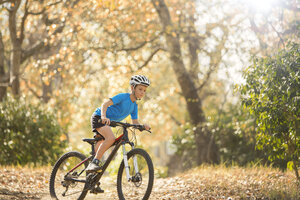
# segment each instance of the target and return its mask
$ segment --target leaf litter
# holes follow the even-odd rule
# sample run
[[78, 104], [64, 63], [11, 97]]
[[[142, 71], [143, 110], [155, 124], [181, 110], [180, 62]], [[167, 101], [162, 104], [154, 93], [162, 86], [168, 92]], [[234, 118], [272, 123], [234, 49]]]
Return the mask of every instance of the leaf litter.
[[[293, 199], [297, 200], [300, 199], [300, 189], [293, 172], [282, 172], [276, 169], [264, 167], [243, 168], [239, 167], [209, 166], [201, 166], [172, 177], [164, 178], [155, 178], [154, 184], [150, 199], [171, 200], [177, 200], [224, 199], [228, 200], [239, 199]], [[0, 167], [0, 200], [43, 199], [50, 199], [49, 192], [49, 178], [51, 171], [51, 167], [38, 168]], [[89, 194], [86, 199], [117, 199], [116, 187], [108, 187], [112, 189], [106, 190], [104, 194], [92, 195]], [[116, 185], [115, 180], [111, 185]]]

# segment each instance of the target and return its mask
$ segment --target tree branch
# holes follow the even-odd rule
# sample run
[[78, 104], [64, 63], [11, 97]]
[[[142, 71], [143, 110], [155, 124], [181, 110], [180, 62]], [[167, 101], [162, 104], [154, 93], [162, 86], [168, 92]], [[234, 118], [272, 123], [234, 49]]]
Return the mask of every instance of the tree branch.
[[[57, 4], [62, 3], [62, 0], [59, 0], [59, 1], [52, 3], [50, 3], [46, 6], [49, 7], [56, 5], [59, 5]], [[76, 4], [78, 2], [77, 0]], [[68, 2], [68, 1], [67, 0], [67, 2]]]
[[5, 74], [4, 65], [5, 58], [4, 53], [5, 52], [4, 45], [2, 37], [2, 34], [0, 30], [0, 78]]
[[145, 41], [143, 42], [138, 45], [134, 47], [122, 48], [117, 51], [134, 51], [139, 49], [146, 45], [146, 44], [149, 42]]
[[300, 10], [299, 4], [295, 3], [298, 1], [295, 1], [294, 5], [291, 0], [290, 4], [291, 2], [290, 6], [287, 2], [283, 1], [281, 6], [284, 8], [287, 8], [285, 9], [291, 10], [295, 12], [299, 12]]
[[39, 15], [43, 14], [46, 10], [47, 9], [43, 8], [42, 11], [36, 12], [29, 12], [28, 10], [28, 14], [31, 15]]
[[37, 95], [39, 94], [28, 85], [28, 80], [27, 80], [23, 78], [22, 78], [24, 81], [26, 86], [34, 95], [35, 96], [39, 99], [43, 97], [41, 95]]
[[16, 77], [14, 75], [11, 79], [9, 75], [5, 75], [7, 76], [2, 77], [2, 80], [0, 80], [0, 87], [11, 87], [12, 86], [12, 82], [14, 81]]
[[0, 5], [6, 3], [10, 2], [10, 0], [0, 0]]
[[[24, 61], [38, 52], [40, 52], [45, 49], [49, 48], [49, 45], [46, 45], [43, 41], [39, 41], [41, 42], [31, 48], [27, 50], [24, 50], [24, 53], [22, 54], [21, 63], [25, 62]], [[53, 33], [52, 35], [56, 35], [58, 33], [62, 32], [63, 29], [65, 25], [64, 23], [63, 25], [59, 26]], [[52, 36], [51, 35], [46, 38], [47, 39], [48, 39]]]
[[0, 87], [11, 87], [11, 83], [7, 82], [2, 83], [1, 81], [0, 83]]
[[37, 12], [29, 12], [28, 10], [28, 14], [33, 15], [40, 15], [44, 13], [49, 7], [54, 6], [60, 3], [62, 3], [62, 1], [61, 0], [53, 3], [51, 3], [46, 5], [41, 11]]
[[[210, 62], [209, 66], [210, 66], [209, 70], [206, 75], [206, 76], [201, 85], [197, 88], [196, 87], [196, 91], [201, 91], [203, 88], [208, 82], [210, 78], [212, 73], [216, 70], [220, 63], [222, 59], [222, 55], [221, 53], [223, 49], [229, 33], [227, 32], [229, 32], [227, 27], [222, 25], [224, 34], [221, 41], [219, 41], [219, 43], [216, 48], [216, 51], [211, 53], [208, 53], [208, 55], [210, 58]], [[228, 51], [229, 50], [226, 50], [226, 54]]]
[[44, 42], [42, 40], [40, 43], [27, 50], [26, 49], [22, 55], [21, 62], [22, 63], [27, 59], [33, 55], [37, 52], [41, 51], [41, 49], [46, 47]]
[[9, 83], [9, 74], [5, 73], [4, 64], [5, 58], [4, 51], [5, 51], [3, 42], [2, 38], [2, 34], [0, 30], [0, 87], [6, 87], [10, 86]]
[[119, 50], [117, 51], [134, 51], [139, 49], [145, 46], [146, 44], [151, 43], [157, 39], [158, 38], [159, 38], [162, 33], [161, 31], [160, 34], [159, 34], [155, 37], [149, 40], [150, 41], [145, 41], [138, 45], [134, 47], [122, 48]]
[[174, 122], [177, 126], [181, 126], [182, 124], [178, 119], [177, 121], [177, 117], [176, 119], [171, 113], [170, 116], [170, 117]]
[[28, 14], [28, 0], [26, 0], [25, 5], [25, 10], [24, 14], [22, 18], [21, 26], [20, 39], [20, 43], [22, 43], [24, 39], [25, 22], [27, 18]]
[[160, 48], [157, 49], [153, 52], [152, 53], [144, 63], [144, 64], [138, 67], [138, 71], [139, 70], [145, 67], [146, 65], [147, 67], [147, 64], [151, 61], [155, 54], [159, 52], [160, 50], [164, 50]]
[[14, 1], [15, 2], [9, 1], [7, 2], [10, 2], [10, 7], [6, 7], [7, 11], [11, 12], [15, 12], [14, 11], [18, 10], [20, 3], [20, 1], [18, 1], [19, 3], [18, 2], [16, 7], [16, 2]]
[[[101, 50], [114, 51], [118, 52], [123, 51], [128, 51], [126, 52], [134, 51], [138, 50], [144, 47], [146, 44], [154, 42], [162, 33], [162, 32], [155, 37], [147, 41], [145, 41], [135, 46], [130, 47], [126, 47], [120, 48], [115, 50], [115, 49], [112, 50], [111, 48], [107, 47], [89, 47], [90, 49], [97, 50]], [[163, 50], [161, 47], [160, 50]]]
[[281, 35], [282, 35], [282, 34], [278, 32], [271, 22], [269, 23], [272, 28], [276, 33], [280, 39], [280, 43], [281, 42], [283, 46], [285, 46], [284, 41], [284, 40]]

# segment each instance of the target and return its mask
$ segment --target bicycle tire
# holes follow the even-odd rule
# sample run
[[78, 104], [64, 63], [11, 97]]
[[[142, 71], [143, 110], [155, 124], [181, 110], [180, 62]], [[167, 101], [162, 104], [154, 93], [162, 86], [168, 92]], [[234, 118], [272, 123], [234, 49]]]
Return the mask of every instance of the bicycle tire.
[[[118, 172], [117, 181], [117, 188], [118, 196], [120, 200], [131, 199], [130, 195], [124, 194], [125, 193], [124, 188], [122, 184], [123, 183], [126, 188], [128, 184], [132, 184], [130, 185], [134, 187], [129, 190], [130, 192], [134, 193], [132, 197], [134, 199], [138, 199], [147, 200], [150, 196], [152, 190], [154, 179], [154, 173], [153, 164], [151, 158], [145, 150], [137, 148], [128, 152], [127, 157], [129, 163], [129, 167], [132, 167], [131, 168], [131, 172], [134, 173], [134, 166], [130, 166], [134, 163], [130, 164], [130, 160], [134, 155], [138, 156], [142, 156], [137, 158], [138, 159], [139, 170], [140, 172], [144, 170], [145, 166], [140, 166], [142, 162], [139, 161], [143, 161], [140, 159], [144, 159], [144, 165], [146, 164], [146, 168], [147, 167], [149, 171], [144, 174], [147, 176], [148, 180], [146, 188], [145, 193], [141, 198], [137, 198], [137, 194], [139, 194], [135, 191], [132, 190], [137, 188], [141, 186], [134, 185], [137, 184], [132, 181], [128, 182], [127, 179], [125, 181], [126, 175], [124, 168], [124, 162], [122, 161], [119, 168]], [[142, 179], [144, 175], [141, 175]], [[138, 184], [142, 184], [144, 183], [136, 183]], [[122, 183], [122, 178], [123, 178], [123, 182]], [[140, 181], [143, 182], [142, 180]]]
[[[74, 167], [86, 158], [86, 156], [79, 152], [75, 151], [71, 151], [71, 152], [66, 153], [59, 158], [55, 164], [52, 170], [50, 177], [49, 187], [50, 191], [50, 195], [52, 199], [58, 199], [57, 188], [62, 185], [58, 181], [56, 182], [60, 184], [55, 185], [57, 177], [59, 180], [59, 174], [57, 174], [58, 170], [62, 167], [63, 167], [64, 162], [70, 159], [71, 158], [77, 158], [76, 163], [73, 163], [75, 164], [69, 167], [72, 169]], [[77, 199], [80, 200], [82, 200], [86, 197], [88, 190], [86, 190], [87, 186], [87, 184], [83, 183], [78, 183], [84, 185], [82, 191]], [[73, 197], [69, 198], [67, 197], [62, 197], [59, 199], [76, 199]], [[82, 169], [87, 167], [88, 163], [89, 162], [85, 162], [83, 167]], [[86, 174], [84, 171], [82, 175], [86, 181]], [[77, 183], [73, 183], [74, 185]]]

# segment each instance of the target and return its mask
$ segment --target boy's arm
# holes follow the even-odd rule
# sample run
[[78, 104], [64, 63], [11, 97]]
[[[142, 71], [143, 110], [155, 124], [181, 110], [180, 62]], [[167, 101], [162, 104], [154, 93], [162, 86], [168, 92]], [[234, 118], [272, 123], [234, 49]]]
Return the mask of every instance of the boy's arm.
[[140, 124], [138, 120], [139, 119], [132, 119], [132, 124]]
[[102, 118], [106, 118], [106, 112], [108, 107], [112, 105], [113, 105], [113, 101], [110, 99], [106, 101], [102, 104], [101, 109], [101, 116]]
[[113, 105], [113, 101], [110, 99], [106, 101], [102, 104], [101, 109], [101, 115], [102, 123], [108, 125], [110, 124], [110, 120], [107, 118], [106, 117], [106, 112], [108, 107], [112, 105]]

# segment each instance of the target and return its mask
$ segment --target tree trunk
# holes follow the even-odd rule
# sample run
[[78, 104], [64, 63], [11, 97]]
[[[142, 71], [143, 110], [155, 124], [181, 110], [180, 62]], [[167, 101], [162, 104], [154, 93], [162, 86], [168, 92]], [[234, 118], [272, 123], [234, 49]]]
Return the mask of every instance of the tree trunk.
[[5, 70], [4, 67], [4, 58], [5, 60], [4, 53], [4, 46], [2, 38], [2, 35], [0, 31], [0, 102], [3, 101], [3, 100], [6, 96], [7, 90], [7, 86], [5, 84], [7, 83]]
[[20, 84], [19, 75], [21, 60], [21, 47], [18, 45], [13, 47], [13, 51], [11, 63], [13, 64], [11, 66], [10, 77], [12, 80], [11, 79], [12, 94], [16, 97], [18, 97], [20, 94]]
[[21, 47], [22, 43], [21, 39], [17, 37], [17, 27], [16, 14], [21, 2], [20, 0], [17, 0], [12, 3], [14, 3], [12, 7], [9, 11], [9, 26], [10, 36], [13, 48], [11, 58], [10, 80], [12, 84], [12, 92], [15, 97], [18, 97], [20, 94], [20, 87], [19, 74], [21, 62], [21, 55], [22, 51]]
[[168, 50], [169, 51], [173, 69], [175, 73], [185, 99], [187, 104], [187, 108], [191, 121], [195, 128], [194, 131], [197, 149], [198, 156], [197, 157], [197, 165], [206, 162], [217, 162], [217, 157], [213, 153], [209, 148], [215, 147], [214, 143], [213, 138], [209, 137], [207, 130], [205, 127], [205, 116], [202, 107], [202, 102], [197, 92], [196, 86], [193, 81], [186, 68], [183, 61], [179, 39], [176, 37], [176, 33], [171, 21], [170, 14], [164, 0], [151, 0], [157, 12], [164, 31]]
[[48, 84], [44, 83], [42, 79], [41, 78], [42, 86], [42, 96], [41, 96], [43, 103], [47, 104], [50, 100], [52, 95], [52, 80], [50, 80]]

